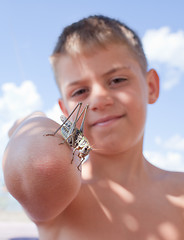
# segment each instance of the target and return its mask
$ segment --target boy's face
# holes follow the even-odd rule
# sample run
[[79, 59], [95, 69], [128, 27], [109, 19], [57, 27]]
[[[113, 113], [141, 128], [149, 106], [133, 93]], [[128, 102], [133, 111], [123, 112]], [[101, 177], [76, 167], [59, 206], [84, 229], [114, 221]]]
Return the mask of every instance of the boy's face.
[[113, 45], [106, 49], [100, 49], [89, 55], [78, 55], [76, 58], [68, 55], [61, 56], [58, 60], [56, 71], [60, 84], [60, 89], [62, 93], [63, 99], [60, 103], [63, 113], [68, 115], [79, 102], [83, 102], [83, 107], [89, 103], [89, 108], [85, 122], [85, 135], [88, 139], [91, 145], [105, 153], [119, 153], [127, 150], [131, 147], [142, 144], [146, 116], [147, 102], [153, 103], [158, 96], [158, 80], [153, 72], [143, 73], [139, 64], [128, 48], [123, 45]]

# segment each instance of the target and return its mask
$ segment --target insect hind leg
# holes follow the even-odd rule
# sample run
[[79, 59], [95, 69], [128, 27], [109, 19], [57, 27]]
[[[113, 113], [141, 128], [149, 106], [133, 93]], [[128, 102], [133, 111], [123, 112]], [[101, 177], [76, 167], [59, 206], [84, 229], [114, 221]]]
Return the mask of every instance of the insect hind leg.
[[[77, 105], [66, 119], [59, 127], [54, 133], [46, 134], [43, 135], [46, 136], [55, 136], [56, 134], [63, 126], [68, 120], [79, 106], [78, 112], [76, 118], [77, 119], [80, 109], [82, 105], [81, 101], [80, 103], [77, 104]], [[76, 121], [75, 119], [75, 123], [76, 125]]]

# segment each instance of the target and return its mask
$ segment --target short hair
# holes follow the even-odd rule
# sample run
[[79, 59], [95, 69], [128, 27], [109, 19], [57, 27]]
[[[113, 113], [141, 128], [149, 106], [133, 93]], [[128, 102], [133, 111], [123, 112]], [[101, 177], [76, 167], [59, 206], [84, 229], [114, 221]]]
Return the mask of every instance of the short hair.
[[143, 71], [143, 72], [147, 71], [147, 61], [142, 45], [141, 41], [137, 34], [131, 29], [126, 25], [118, 20], [108, 17], [101, 15], [93, 15], [95, 16], [90, 16], [72, 24], [66, 27], [65, 27], [63, 31], [59, 37], [58, 41], [51, 56], [51, 61], [54, 67], [55, 63], [57, 60], [57, 56], [63, 54], [73, 54], [87, 53], [94, 52], [94, 48], [97, 47], [106, 48], [110, 44], [114, 43], [118, 43], [127, 45], [137, 59]]

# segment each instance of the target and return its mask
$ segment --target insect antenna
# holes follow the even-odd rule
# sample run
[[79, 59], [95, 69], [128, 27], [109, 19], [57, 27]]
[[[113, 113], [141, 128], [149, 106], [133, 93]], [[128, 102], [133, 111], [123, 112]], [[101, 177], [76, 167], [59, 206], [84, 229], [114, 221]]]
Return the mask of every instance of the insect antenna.
[[100, 149], [94, 148], [95, 144], [94, 144], [92, 145], [91, 146], [91, 150], [97, 150], [95, 151], [102, 150], [104, 149]]

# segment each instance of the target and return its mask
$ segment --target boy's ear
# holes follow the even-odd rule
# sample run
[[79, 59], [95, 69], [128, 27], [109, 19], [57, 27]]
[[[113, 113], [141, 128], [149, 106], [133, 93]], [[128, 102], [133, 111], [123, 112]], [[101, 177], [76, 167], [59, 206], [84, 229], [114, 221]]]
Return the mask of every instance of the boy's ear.
[[154, 69], [152, 69], [148, 71], [147, 76], [148, 93], [148, 103], [151, 104], [155, 103], [159, 96], [159, 77], [157, 73]]
[[61, 110], [65, 116], [68, 116], [68, 112], [66, 108], [62, 99], [60, 98], [58, 101], [59, 105]]

